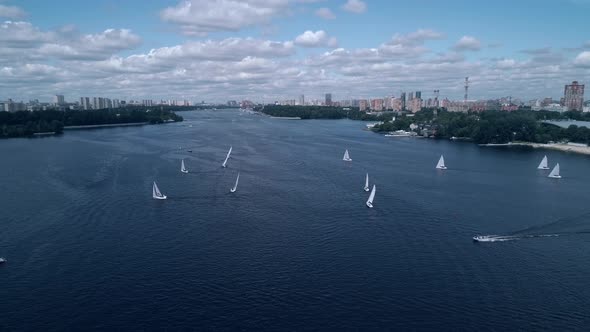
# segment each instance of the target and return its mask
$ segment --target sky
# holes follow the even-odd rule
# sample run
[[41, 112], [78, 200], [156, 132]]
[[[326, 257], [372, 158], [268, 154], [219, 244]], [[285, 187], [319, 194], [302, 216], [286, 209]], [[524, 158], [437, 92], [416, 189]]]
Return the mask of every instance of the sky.
[[54, 94], [64, 94], [67, 101], [76, 101], [82, 96], [100, 96], [123, 99], [171, 99], [214, 102], [248, 99], [259, 102], [293, 99], [305, 94], [306, 100], [323, 98], [325, 93], [332, 93], [334, 100], [399, 96], [401, 92], [422, 91], [423, 98], [433, 97], [433, 90], [440, 90], [440, 98], [463, 99], [464, 78], [468, 76], [470, 81], [469, 99], [484, 99], [510, 96], [524, 100], [551, 97], [558, 99], [563, 96], [564, 85], [576, 80], [583, 84], [590, 85], [590, 0], [506, 0], [484, 1], [449, 0], [442, 1], [426, 0], [400, 1], [396, 0], [120, 0], [75, 1], [71, 0], [0, 0], [0, 100], [50, 100]]

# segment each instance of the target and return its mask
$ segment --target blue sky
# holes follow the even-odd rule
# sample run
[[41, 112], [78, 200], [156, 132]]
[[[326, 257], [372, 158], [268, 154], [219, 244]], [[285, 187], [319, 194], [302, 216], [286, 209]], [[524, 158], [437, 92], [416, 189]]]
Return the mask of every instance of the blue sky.
[[318, 98], [325, 92], [332, 92], [337, 97], [363, 98], [396, 95], [401, 91], [441, 89], [441, 96], [452, 99], [461, 97], [461, 77], [470, 76], [473, 83], [472, 94], [474, 98], [488, 98], [512, 95], [525, 99], [561, 96], [564, 84], [575, 79], [587, 84], [590, 77], [590, 0], [436, 1], [322, 0], [261, 0], [71, 1], [0, 0], [0, 21], [4, 23], [0, 32], [0, 68], [7, 80], [0, 84], [0, 99], [37, 97], [47, 100], [53, 93], [63, 93], [72, 100], [80, 96], [100, 95], [133, 98], [180, 98], [222, 101], [229, 99], [294, 99], [300, 94]]

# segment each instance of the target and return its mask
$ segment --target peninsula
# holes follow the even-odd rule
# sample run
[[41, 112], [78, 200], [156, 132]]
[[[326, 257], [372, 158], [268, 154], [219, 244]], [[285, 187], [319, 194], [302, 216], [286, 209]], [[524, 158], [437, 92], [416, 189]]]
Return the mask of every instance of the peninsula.
[[163, 108], [154, 108], [136, 106], [126, 108], [91, 110], [71, 110], [61, 111], [57, 110], [37, 111], [0, 112], [0, 138], [22, 137], [39, 136], [45, 134], [58, 134], [62, 133], [64, 129], [83, 129], [127, 125], [158, 124], [183, 121], [182, 117], [171, 111]]

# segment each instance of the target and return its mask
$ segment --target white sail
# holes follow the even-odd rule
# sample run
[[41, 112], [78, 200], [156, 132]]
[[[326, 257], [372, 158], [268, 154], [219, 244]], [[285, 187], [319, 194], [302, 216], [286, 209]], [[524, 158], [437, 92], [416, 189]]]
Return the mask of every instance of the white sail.
[[167, 197], [161, 193], [155, 181], [153, 183], [153, 198], [156, 199], [166, 199]]
[[375, 196], [376, 187], [374, 184], [373, 187], [369, 197], [366, 203], [366, 205], [370, 208], [374, 207], [373, 206], [372, 204]]
[[233, 147], [234, 146], [230, 146], [230, 148], [222, 165], [222, 167], [226, 167], [226, 164], [231, 154]]
[[548, 176], [550, 178], [561, 178], [560, 173], [560, 167], [558, 162], [555, 167], [553, 169]]
[[366, 177], [366, 179], [364, 189], [364, 191], [368, 192], [370, 190], [369, 183], [369, 177], [367, 172]]
[[230, 190], [232, 193], [236, 191], [237, 189], [238, 184], [240, 175], [239, 171], [238, 173], [234, 187]]
[[538, 167], [538, 169], [540, 169], [544, 170], [549, 169], [548, 164], [548, 160], [546, 155], [545, 155], [540, 163]]
[[437, 169], [446, 169], [445, 163], [443, 155], [442, 154], [436, 166]]
[[352, 161], [352, 159], [350, 158], [348, 150], [346, 148], [343, 159], [345, 161]]
[[185, 166], [184, 159], [183, 159], [181, 163], [181, 172], [184, 173], [188, 173], [188, 172]]

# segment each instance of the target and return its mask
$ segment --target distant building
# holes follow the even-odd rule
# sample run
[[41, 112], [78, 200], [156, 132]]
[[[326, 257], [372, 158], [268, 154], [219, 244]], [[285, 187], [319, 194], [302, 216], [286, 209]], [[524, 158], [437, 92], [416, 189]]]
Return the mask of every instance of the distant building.
[[421, 110], [422, 104], [422, 100], [419, 98], [414, 98], [410, 100], [410, 106], [409, 108], [412, 113], [415, 113]]
[[363, 99], [362, 99], [360, 100], [359, 101], [359, 110], [362, 111], [367, 111], [368, 107], [368, 103], [367, 100]]
[[327, 93], [326, 95], [325, 93], [325, 105], [327, 106], [331, 106], [332, 104], [332, 95], [331, 93]]
[[300, 96], [299, 94], [298, 105], [302, 106], [305, 105], [305, 98], [303, 94], [301, 94]]
[[414, 95], [414, 98], [421, 99], [421, 91], [416, 91]]
[[406, 108], [406, 93], [404, 92], [402, 92], [400, 97], [401, 101], [401, 110], [405, 110]]
[[583, 111], [583, 107], [584, 85], [580, 85], [577, 81], [573, 81], [571, 85], [565, 85], [564, 98], [564, 106], [569, 110], [574, 110]]
[[401, 111], [402, 109], [402, 99], [400, 98], [394, 98], [392, 102], [392, 110], [395, 111]]
[[372, 99], [371, 102], [371, 110], [376, 111], [383, 111], [383, 99]]
[[53, 99], [53, 103], [56, 105], [64, 105], [65, 103], [65, 99], [63, 95], [54, 95]]

